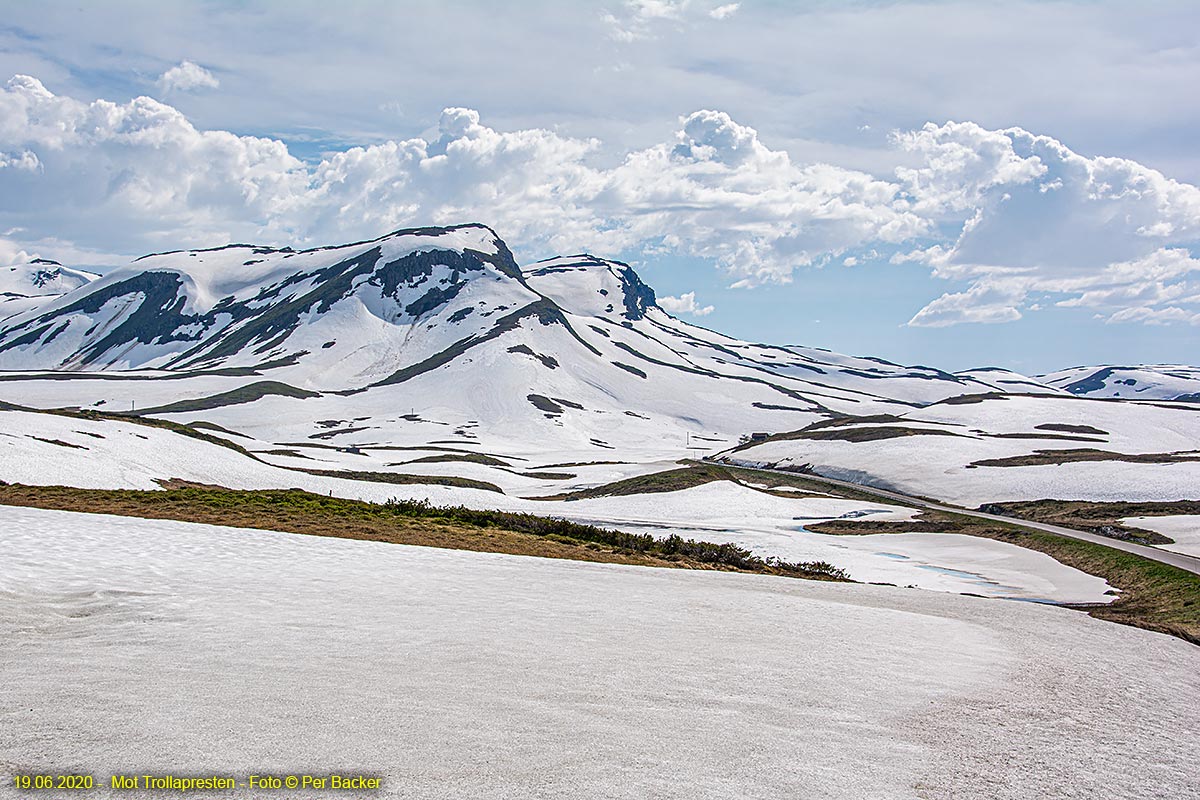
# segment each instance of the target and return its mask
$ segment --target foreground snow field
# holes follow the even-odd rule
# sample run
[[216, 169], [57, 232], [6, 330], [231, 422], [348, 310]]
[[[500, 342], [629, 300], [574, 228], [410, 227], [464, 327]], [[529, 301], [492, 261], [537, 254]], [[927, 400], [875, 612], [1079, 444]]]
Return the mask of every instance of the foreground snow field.
[[4, 716], [0, 763], [6, 771], [79, 767], [101, 776], [137, 770], [179, 774], [358, 771], [384, 775], [380, 797], [987, 798], [1200, 797], [1193, 741], [1200, 724], [1200, 650], [1177, 639], [1095, 620], [1063, 609], [896, 588], [817, 583], [769, 577], [596, 565], [6, 507], [0, 511], [0, 708]]

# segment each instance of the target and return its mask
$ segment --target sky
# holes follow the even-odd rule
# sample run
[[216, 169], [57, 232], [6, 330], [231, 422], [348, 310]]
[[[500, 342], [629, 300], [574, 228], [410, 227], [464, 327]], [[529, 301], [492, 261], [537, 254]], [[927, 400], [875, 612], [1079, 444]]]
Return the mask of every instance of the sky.
[[560, 253], [586, 252], [630, 262], [658, 293], [662, 307], [689, 321], [749, 340], [807, 345], [954, 370], [989, 365], [1035, 374], [1083, 364], [1196, 363], [1200, 334], [1200, 37], [1200, 5], [1193, 2], [794, 2], [695, 0], [580, 2], [78, 2], [0, 0], [0, 264], [42, 257], [104, 272], [147, 252], [239, 242], [313, 247], [371, 238], [401, 227], [483, 221], [495, 229], [524, 264]]

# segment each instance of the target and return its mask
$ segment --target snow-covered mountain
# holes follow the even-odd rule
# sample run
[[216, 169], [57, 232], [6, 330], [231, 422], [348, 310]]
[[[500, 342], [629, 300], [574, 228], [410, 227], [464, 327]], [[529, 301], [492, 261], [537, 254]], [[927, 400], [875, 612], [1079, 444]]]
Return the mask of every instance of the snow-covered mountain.
[[[557, 258], [520, 269], [507, 247], [488, 227], [468, 225], [400, 231], [370, 242], [302, 251], [234, 245], [216, 249], [155, 254], [64, 294], [54, 295], [0, 324], [0, 370], [116, 373], [131, 370], [167, 371], [175, 376], [266, 376], [308, 392], [345, 392], [407, 383], [425, 374], [454, 372], [464, 364], [486, 362], [488, 384], [509, 387], [522, 398], [543, 388], [573, 401], [594, 394], [631, 410], [687, 390], [700, 418], [718, 394], [744, 398], [744, 410], [818, 414], [924, 404], [952, 396], [994, 390], [993, 384], [924, 367], [906, 367], [874, 359], [843, 357], [819, 349], [748, 344], [674, 319], [656, 304], [654, 293], [629, 266], [585, 255]], [[541, 404], [571, 408], [573, 402]]]
[[68, 268], [55, 261], [38, 258], [27, 263], [0, 267], [0, 320], [43, 305], [48, 299], [59, 296], [96, 280], [99, 276], [93, 273]]
[[982, 367], [955, 373], [958, 377], [972, 380], [989, 386], [995, 391], [1003, 393], [1052, 394], [1061, 393], [1061, 389], [1046, 383], [1036, 378], [1032, 378], [1003, 368], [995, 367]]
[[[1101, 455], [1055, 468], [1038, 449], [1091, 448], [1144, 456], [1142, 495], [1175, 497], [1193, 476], [1187, 438], [1160, 442], [1151, 434], [1162, 425], [1193, 431], [1188, 412], [1078, 398], [1068, 388], [990, 367], [956, 374], [804, 347], [748, 343], [675, 319], [658, 306], [653, 292], [628, 265], [584, 254], [554, 258], [521, 268], [498, 235], [483, 225], [401, 230], [372, 241], [306, 250], [239, 245], [155, 254], [98, 279], [57, 267], [55, 291], [23, 295], [26, 308], [0, 322], [0, 401], [27, 408], [76, 408], [135, 413], [222, 432], [250, 452], [257, 463], [316, 475], [362, 473], [387, 482], [394, 473], [458, 479], [521, 496], [550, 494], [660, 469], [682, 457], [724, 453], [751, 434], [758, 445], [736, 455], [753, 460], [822, 467], [940, 497], [1117, 496], [1128, 460]], [[88, 465], [102, 449], [115, 466], [104, 485], [138, 485], [183, 474], [214, 483], [232, 480], [231, 465], [184, 463], [188, 447], [118, 448], [59, 426], [51, 434], [5, 437], [3, 458], [32, 470], [0, 479], [51, 482], [66, 441]], [[1091, 419], [1103, 421], [1096, 433], [1076, 434]], [[1007, 459], [996, 471], [976, 462]], [[37, 283], [13, 271], [11, 282]]]
[[[514, 493], [537, 494], [604, 482], [731, 446], [746, 432], [791, 430], [832, 416], [903, 412], [950, 396], [995, 391], [991, 385], [926, 367], [909, 367], [810, 348], [751, 344], [682, 322], [658, 307], [653, 290], [627, 265], [586, 255], [560, 257], [521, 268], [496, 234], [482, 224], [398, 231], [373, 241], [303, 251], [242, 245], [150, 255], [66, 294], [50, 296], [0, 326], [0, 401], [32, 408], [72, 407], [137, 413], [234, 431], [258, 458], [288, 468], [414, 473], [461, 477]], [[16, 442], [7, 457], [41, 463], [45, 456], [43, 437]], [[137, 467], [142, 480], [196, 471], [165, 464]]]
[[1155, 400], [1170, 400], [1200, 402], [1200, 368], [1181, 365], [1142, 365], [1128, 366], [1075, 367], [1040, 376], [1041, 381], [1077, 396]]

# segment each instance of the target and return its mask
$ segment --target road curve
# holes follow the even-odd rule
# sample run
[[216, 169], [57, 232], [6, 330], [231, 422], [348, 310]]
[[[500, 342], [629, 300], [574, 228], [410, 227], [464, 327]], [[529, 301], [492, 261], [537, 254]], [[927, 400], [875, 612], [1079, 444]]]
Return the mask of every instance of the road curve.
[[732, 460], [720, 462], [742, 469], [801, 477], [813, 481], [854, 490], [861, 493], [901, 502], [907, 505], [1003, 523], [1054, 534], [1069, 538], [1095, 543], [1137, 555], [1200, 575], [1200, 558], [1087, 532], [1050, 524], [1026, 520], [947, 505], [893, 491], [814, 474], [767, 468]]

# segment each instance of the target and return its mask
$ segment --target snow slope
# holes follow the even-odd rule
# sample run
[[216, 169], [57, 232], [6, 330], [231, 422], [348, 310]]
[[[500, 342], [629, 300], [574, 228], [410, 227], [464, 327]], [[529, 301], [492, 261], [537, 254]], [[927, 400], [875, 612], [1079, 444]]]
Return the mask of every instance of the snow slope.
[[[244, 245], [154, 254], [99, 279], [50, 264], [0, 277], [0, 286], [22, 290], [23, 310], [0, 321], [0, 473], [0, 479], [22, 483], [152, 489], [169, 478], [248, 489], [293, 487], [365, 500], [427, 496], [432, 502], [555, 514], [612, 525], [739, 541], [765, 554], [831, 561], [857, 578], [1006, 597], [1103, 602], [1106, 584], [987, 542], [927, 537], [841, 541], [798, 530], [806, 519], [855, 511], [901, 513], [809, 496], [785, 500], [731, 483], [664, 495], [566, 503], [531, 500], [676, 467], [680, 459], [725, 453], [750, 461], [814, 466], [820, 471], [971, 505], [1017, 499], [1186, 499], [1200, 486], [1200, 420], [1187, 406], [1091, 400], [1009, 371], [986, 367], [957, 374], [803, 347], [748, 343], [676, 319], [658, 307], [653, 290], [628, 265], [580, 253], [520, 267], [496, 233], [481, 224], [400, 230], [371, 241], [305, 250]], [[125, 422], [30, 413], [10, 406], [139, 414], [212, 432], [246, 451]], [[1099, 459], [1069, 463], [1009, 463], [1048, 450], [1105, 450]], [[474, 481], [476, 489], [391, 484], [388, 474]], [[784, 434], [736, 451], [740, 438], [751, 433]]]
[[6, 318], [48, 303], [51, 299], [90, 283], [100, 277], [93, 273], [67, 268], [55, 261], [44, 259], [33, 259], [29, 263], [0, 267], [0, 324]]
[[842, 568], [855, 580], [1011, 599], [1065, 603], [1106, 603], [1115, 599], [1115, 593], [1104, 580], [1063, 565], [1048, 556], [1013, 545], [964, 535], [936, 533], [865, 535], [824, 535], [807, 531], [803, 526], [833, 519], [908, 520], [916, 513], [910, 509], [825, 496], [780, 497], [724, 481], [673, 492], [582, 500], [552, 506], [554, 515], [656, 536], [672, 534], [718, 543], [733, 542], [761, 555], [793, 561], [826, 561]]
[[[748, 429], [781, 430], [838, 413], [870, 413], [910, 407], [961, 394], [990, 390], [990, 385], [933, 369], [841, 356], [812, 348], [764, 346], [740, 341], [675, 320], [657, 306], [653, 293], [628, 266], [585, 255], [553, 259], [522, 270], [494, 231], [479, 225], [402, 230], [369, 242], [303, 251], [237, 245], [151, 256], [0, 324], [0, 369], [8, 370], [2, 399], [23, 404], [147, 409], [270, 383], [265, 403], [254, 403], [249, 415], [281, 427], [280, 436], [267, 436], [212, 418], [265, 440], [296, 439], [318, 432], [316, 420], [346, 417], [347, 393], [358, 399], [354, 416], [387, 420], [383, 409], [429, 410], [432, 400], [451, 429], [473, 422], [489, 433], [511, 429], [514, 439], [562, 439], [562, 448], [599, 448], [640, 441], [649, 429], [686, 441], [691, 434], [733, 441]], [[280, 417], [267, 405], [281, 393], [313, 401]]]
[[[819, 473], [973, 507], [990, 502], [1049, 498], [1103, 501], [1166, 501], [1194, 499], [1200, 486], [1200, 411], [1175, 405], [1102, 401], [1058, 395], [1011, 395], [956, 399], [885, 418], [848, 418], [824, 423], [788, 436], [731, 450], [727, 456], [745, 462], [811, 467]], [[1072, 460], [1071, 451], [1091, 451], [1090, 460]]]
[[954, 373], [959, 377], [972, 380], [986, 385], [995, 391], [1006, 393], [1056, 394], [1063, 391], [1038, 379], [1029, 377], [1006, 369], [995, 367], [984, 367]]
[[[0, 538], [0, 708], [6, 709], [0, 763], [6, 773], [78, 767], [102, 777], [131, 770], [178, 774], [365, 772], [383, 775], [379, 797], [466, 798], [955, 798], [1196, 798], [1200, 776], [1191, 745], [1200, 720], [1200, 650], [1179, 640], [1053, 608], [878, 587], [827, 584], [768, 577], [607, 566], [24, 509], [4, 509], [5, 532]], [[280, 799], [312, 795], [280, 790]], [[0, 796], [19, 796], [5, 781]]]
[[1200, 516], [1190, 515], [1165, 515], [1124, 518], [1121, 522], [1125, 525], [1159, 533], [1174, 540], [1174, 544], [1158, 545], [1163, 549], [1200, 557]]
[[1039, 380], [1077, 396], [1157, 400], [1200, 401], [1200, 368], [1182, 365], [1142, 365], [1127, 366], [1076, 367], [1041, 376]]

